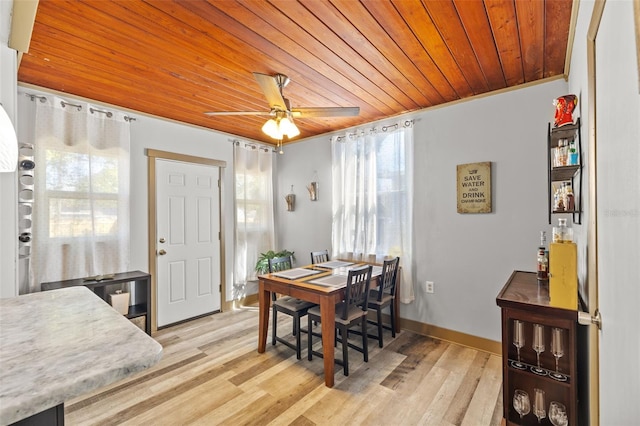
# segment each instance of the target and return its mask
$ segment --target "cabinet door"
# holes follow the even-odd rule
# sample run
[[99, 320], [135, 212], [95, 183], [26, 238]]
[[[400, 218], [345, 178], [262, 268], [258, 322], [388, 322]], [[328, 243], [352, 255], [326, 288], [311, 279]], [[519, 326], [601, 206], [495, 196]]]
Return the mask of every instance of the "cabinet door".
[[508, 311], [503, 319], [504, 381], [504, 413], [508, 424], [531, 425], [577, 425], [576, 412], [576, 372], [575, 357], [576, 351], [575, 322], [567, 320], [560, 320], [516, 310]]

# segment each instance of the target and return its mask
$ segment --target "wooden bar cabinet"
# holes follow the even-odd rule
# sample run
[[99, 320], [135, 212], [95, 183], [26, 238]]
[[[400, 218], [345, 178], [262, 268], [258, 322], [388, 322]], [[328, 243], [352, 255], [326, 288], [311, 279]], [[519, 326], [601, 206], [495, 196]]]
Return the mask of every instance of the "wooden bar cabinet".
[[549, 303], [548, 285], [539, 285], [534, 272], [514, 271], [495, 300], [501, 309], [502, 334], [503, 394], [503, 415], [507, 425], [542, 425], [565, 426], [578, 424], [578, 414], [577, 311], [552, 307]]

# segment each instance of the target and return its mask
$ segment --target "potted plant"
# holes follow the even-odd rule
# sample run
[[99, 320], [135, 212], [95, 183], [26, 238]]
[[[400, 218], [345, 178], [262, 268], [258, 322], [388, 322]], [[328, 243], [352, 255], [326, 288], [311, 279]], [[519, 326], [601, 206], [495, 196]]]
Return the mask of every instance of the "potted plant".
[[265, 274], [269, 272], [269, 259], [287, 256], [291, 256], [295, 261], [294, 252], [286, 250], [282, 250], [277, 252], [270, 250], [265, 253], [261, 253], [255, 266], [255, 270], [257, 274]]

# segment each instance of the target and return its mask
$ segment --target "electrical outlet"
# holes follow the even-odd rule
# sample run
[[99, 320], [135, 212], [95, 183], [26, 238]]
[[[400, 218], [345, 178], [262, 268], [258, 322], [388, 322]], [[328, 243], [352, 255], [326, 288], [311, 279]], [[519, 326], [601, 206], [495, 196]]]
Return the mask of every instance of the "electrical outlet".
[[432, 281], [426, 281], [426, 292], [429, 293], [434, 293], [434, 282]]

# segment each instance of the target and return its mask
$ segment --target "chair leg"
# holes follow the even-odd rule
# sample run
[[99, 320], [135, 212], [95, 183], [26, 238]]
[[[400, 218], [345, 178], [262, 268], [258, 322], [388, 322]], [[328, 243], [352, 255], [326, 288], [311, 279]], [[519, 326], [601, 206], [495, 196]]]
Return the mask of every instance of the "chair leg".
[[393, 299], [390, 305], [390, 321], [391, 325], [392, 337], [394, 338], [396, 337], [396, 333], [395, 316], [394, 300]]
[[[342, 341], [343, 363], [343, 371], [345, 376], [349, 376], [348, 357], [348, 348], [347, 331], [341, 329]], [[366, 340], [366, 336], [365, 334], [365, 338]]]
[[367, 329], [367, 325], [366, 316], [361, 317], [362, 337], [362, 341], [363, 353], [364, 361], [368, 363], [368, 342]]
[[377, 319], [378, 325], [377, 323], [378, 329], [378, 337], [379, 347], [382, 348], [383, 346], [383, 332], [382, 315], [382, 311], [381, 309], [377, 309]]
[[299, 315], [295, 315], [293, 319], [294, 323], [294, 330], [297, 332], [295, 333], [296, 339], [296, 355], [298, 360], [302, 359], [301, 358], [301, 339], [300, 326], [300, 322], [301, 320]]
[[272, 308], [272, 315], [273, 319], [272, 324], [272, 345], [276, 345], [276, 341], [277, 323], [277, 311], [274, 305]]
[[308, 335], [308, 360], [311, 361], [312, 359], [312, 351], [313, 341], [312, 343], [313, 334], [311, 330], [312, 321], [310, 316], [308, 316], [308, 327], [309, 332], [307, 333]]

